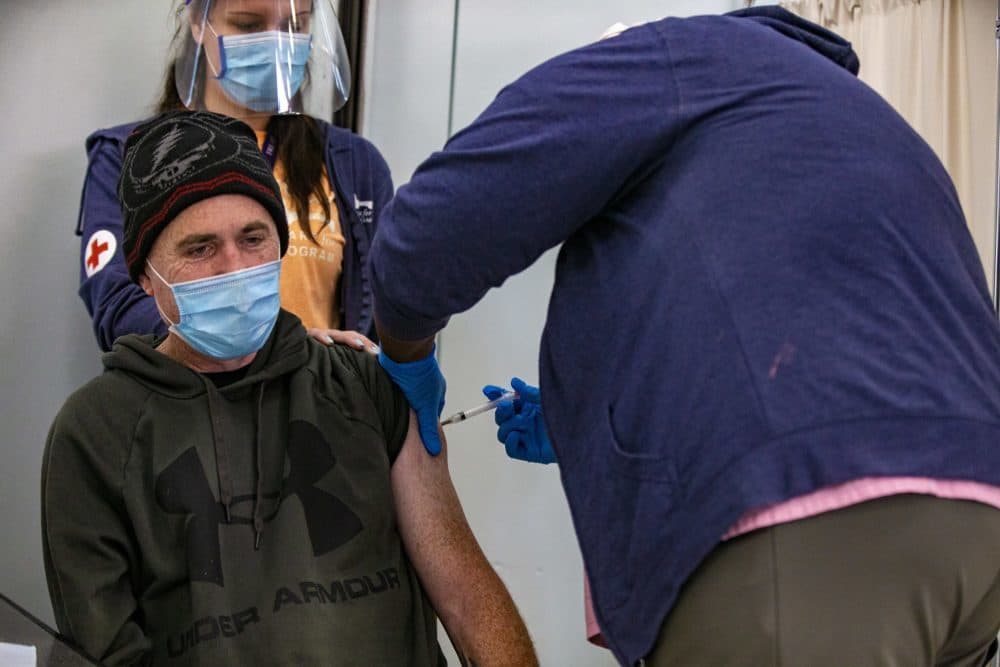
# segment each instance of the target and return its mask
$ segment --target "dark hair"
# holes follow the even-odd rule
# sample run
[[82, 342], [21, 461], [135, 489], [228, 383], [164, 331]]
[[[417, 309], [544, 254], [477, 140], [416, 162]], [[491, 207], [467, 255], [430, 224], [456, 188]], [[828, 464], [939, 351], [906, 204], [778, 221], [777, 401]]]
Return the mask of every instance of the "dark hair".
[[[310, 210], [309, 201], [311, 195], [319, 201], [325, 216], [324, 226], [329, 223], [331, 216], [329, 201], [323, 182], [325, 160], [324, 155], [324, 136], [317, 121], [308, 115], [272, 115], [266, 129], [277, 145], [277, 159], [281, 161], [285, 172], [285, 180], [297, 214], [300, 228], [314, 244], [319, 244], [313, 233], [309, 215]], [[176, 61], [170, 63], [165, 73], [163, 90], [156, 106], [156, 113], [186, 108], [177, 90], [174, 74]], [[179, 26], [173, 39], [193, 39], [183, 26]], [[199, 59], [199, 70], [196, 75], [200, 79], [205, 76], [203, 59]], [[186, 36], [181, 35], [182, 31], [187, 32]]]

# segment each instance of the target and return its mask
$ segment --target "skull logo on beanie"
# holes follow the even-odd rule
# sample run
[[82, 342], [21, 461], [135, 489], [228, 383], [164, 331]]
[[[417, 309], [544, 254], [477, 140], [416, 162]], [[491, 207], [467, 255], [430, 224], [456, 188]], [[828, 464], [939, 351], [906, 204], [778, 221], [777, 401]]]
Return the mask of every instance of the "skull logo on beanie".
[[203, 199], [224, 194], [241, 194], [255, 199], [271, 214], [277, 228], [282, 256], [288, 248], [288, 227], [279, 186], [274, 179], [269, 164], [260, 151], [254, 131], [242, 121], [206, 111], [173, 111], [161, 115], [138, 126], [127, 139], [118, 192], [123, 218], [123, 250], [131, 279], [137, 280], [150, 250], [161, 232], [181, 211]]

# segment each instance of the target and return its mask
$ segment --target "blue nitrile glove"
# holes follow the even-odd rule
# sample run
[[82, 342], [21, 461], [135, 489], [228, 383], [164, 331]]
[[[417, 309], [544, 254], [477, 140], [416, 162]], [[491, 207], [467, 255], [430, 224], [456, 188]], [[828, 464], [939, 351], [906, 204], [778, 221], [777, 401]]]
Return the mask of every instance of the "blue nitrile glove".
[[[502, 400], [498, 405], [495, 412], [495, 420], [498, 425], [498, 440], [505, 445], [507, 455], [511, 458], [530, 462], [546, 464], [556, 462], [556, 457], [550, 443], [542, 415], [539, 388], [528, 385], [520, 378], [513, 378], [511, 384], [514, 391], [518, 393], [517, 398]], [[483, 393], [491, 400], [498, 398], [507, 390], [493, 385], [488, 385], [483, 388]]]
[[380, 351], [378, 357], [379, 362], [396, 385], [400, 388], [417, 417], [420, 436], [427, 452], [433, 456], [440, 454], [442, 445], [438, 432], [439, 419], [444, 405], [446, 389], [446, 382], [440, 370], [435, 355], [435, 346], [428, 357], [415, 362], [401, 363], [395, 362]]

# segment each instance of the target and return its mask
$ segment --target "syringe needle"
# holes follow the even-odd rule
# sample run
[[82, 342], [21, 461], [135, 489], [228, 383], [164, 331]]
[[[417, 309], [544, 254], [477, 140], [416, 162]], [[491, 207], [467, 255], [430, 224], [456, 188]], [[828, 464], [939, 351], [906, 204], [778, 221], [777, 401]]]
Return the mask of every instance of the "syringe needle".
[[456, 413], [441, 421], [441, 426], [447, 425], [460, 422], [472, 417], [494, 409], [501, 401], [511, 399], [517, 397], [517, 392], [507, 392], [497, 398], [475, 407], [462, 411]]

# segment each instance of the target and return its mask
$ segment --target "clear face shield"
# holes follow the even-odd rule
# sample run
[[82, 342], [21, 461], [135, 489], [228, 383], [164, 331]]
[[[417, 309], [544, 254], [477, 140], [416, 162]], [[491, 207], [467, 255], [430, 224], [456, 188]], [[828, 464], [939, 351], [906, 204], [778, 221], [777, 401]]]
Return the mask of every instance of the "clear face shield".
[[205, 109], [240, 119], [285, 114], [307, 114], [327, 121], [347, 101], [351, 83], [348, 57], [336, 14], [330, 0], [187, 0], [179, 13], [180, 26], [174, 45], [174, 77], [180, 101], [189, 109]]

